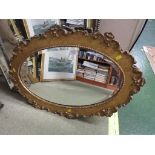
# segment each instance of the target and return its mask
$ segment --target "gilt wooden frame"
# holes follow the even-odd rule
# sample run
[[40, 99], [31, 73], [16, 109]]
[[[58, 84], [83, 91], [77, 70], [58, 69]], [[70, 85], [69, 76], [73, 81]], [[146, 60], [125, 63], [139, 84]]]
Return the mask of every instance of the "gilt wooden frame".
[[[10, 63], [10, 72], [11, 78], [15, 85], [19, 93], [27, 99], [30, 104], [37, 108], [42, 109], [64, 116], [68, 118], [72, 118], [87, 117], [95, 115], [102, 116], [111, 116], [115, 112], [122, 106], [126, 105], [132, 98], [133, 94], [137, 93], [140, 89], [140, 87], [146, 82], [142, 76], [142, 72], [135, 66], [135, 61], [133, 57], [127, 52], [122, 51], [118, 42], [114, 40], [114, 36], [110, 33], [106, 33], [103, 35], [98, 32], [94, 32], [90, 33], [86, 30], [78, 30], [72, 29], [65, 27], [55, 26], [43, 34], [39, 36], [35, 36], [28, 40], [24, 42], [20, 42], [16, 48], [14, 49], [14, 53]], [[119, 91], [115, 95], [108, 99], [102, 102], [94, 104], [81, 106], [73, 106], [63, 105], [55, 103], [50, 102], [43, 99], [29, 91], [27, 87], [23, 84], [21, 79], [19, 75], [20, 69], [22, 64], [26, 59], [28, 57], [37, 51], [47, 48], [56, 47], [60, 46], [68, 46], [81, 47], [93, 50], [100, 53], [104, 55], [111, 60], [118, 66], [122, 73], [123, 78], [123, 82], [121, 87]]]

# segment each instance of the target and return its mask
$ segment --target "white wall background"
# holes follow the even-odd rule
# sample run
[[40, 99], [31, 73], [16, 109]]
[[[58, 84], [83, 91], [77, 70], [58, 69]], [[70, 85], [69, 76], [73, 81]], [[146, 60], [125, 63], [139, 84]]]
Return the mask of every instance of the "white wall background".
[[142, 19], [102, 19], [100, 23], [99, 30], [102, 34], [106, 32], [112, 32], [115, 37], [116, 40], [119, 41], [120, 44], [122, 49], [125, 50], [129, 50], [131, 48], [137, 37], [141, 31], [144, 24], [146, 20]]

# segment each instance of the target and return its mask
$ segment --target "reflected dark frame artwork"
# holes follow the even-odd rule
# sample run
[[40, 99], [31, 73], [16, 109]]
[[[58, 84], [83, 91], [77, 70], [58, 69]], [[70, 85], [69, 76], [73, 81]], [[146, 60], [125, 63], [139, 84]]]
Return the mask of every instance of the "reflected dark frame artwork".
[[[19, 93], [27, 99], [30, 104], [37, 108], [46, 110], [65, 117], [70, 118], [89, 117], [94, 115], [101, 116], [109, 116], [109, 117], [121, 107], [127, 104], [131, 100], [133, 95], [138, 92], [145, 82], [141, 71], [135, 66], [135, 62], [133, 57], [127, 52], [123, 52], [120, 47], [119, 42], [115, 41], [114, 36], [110, 33], [106, 33], [102, 35], [98, 32], [92, 32], [90, 33], [85, 30], [80, 30], [76, 29], [76, 30], [64, 27], [54, 26], [50, 30], [39, 36], [35, 36], [31, 38], [31, 40], [25, 42], [21, 42], [14, 50], [14, 54], [11, 60], [10, 65], [10, 74], [11, 78], [15, 85]], [[26, 88], [19, 75], [20, 69], [21, 71], [21, 66], [26, 59], [28, 57], [36, 52], [47, 48], [56, 47], [63, 47], [81, 47], [93, 50], [99, 53], [104, 55], [116, 65], [120, 69], [122, 73], [123, 79], [122, 87], [120, 89], [115, 95], [108, 99], [104, 101], [97, 103], [89, 105], [81, 106], [70, 106], [59, 104], [53, 103], [43, 99], [35, 95]]]

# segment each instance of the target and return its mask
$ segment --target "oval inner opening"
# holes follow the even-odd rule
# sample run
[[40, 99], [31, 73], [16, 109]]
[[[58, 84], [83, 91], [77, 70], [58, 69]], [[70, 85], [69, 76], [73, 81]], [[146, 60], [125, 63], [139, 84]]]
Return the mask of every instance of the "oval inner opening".
[[123, 79], [123, 75], [119, 67], [112, 61], [104, 55], [95, 51], [89, 49], [76, 47], [56, 47], [54, 48], [50, 48], [39, 51], [27, 58], [24, 62], [21, 67], [20, 73], [20, 77], [24, 85], [34, 94], [45, 100], [59, 104], [73, 106], [78, 106], [89, 105], [105, 101], [110, 98], [118, 92], [122, 85]]

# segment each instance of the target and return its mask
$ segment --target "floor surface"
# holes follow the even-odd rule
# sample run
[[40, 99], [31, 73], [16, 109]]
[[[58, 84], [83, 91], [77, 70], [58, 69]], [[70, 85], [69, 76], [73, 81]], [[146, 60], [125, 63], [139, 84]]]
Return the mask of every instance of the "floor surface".
[[127, 135], [148, 135], [155, 134], [155, 76], [150, 65], [148, 60], [143, 50], [143, 46], [154, 46], [155, 48], [155, 20], [148, 20], [148, 21], [145, 28], [137, 42], [132, 50], [131, 54], [134, 56], [137, 62], [137, 65], [144, 74], [144, 77], [146, 81], [146, 84], [144, 85], [139, 93], [133, 96], [133, 100], [125, 107], [121, 108], [119, 111], [119, 125], [120, 129], [119, 130], [120, 134]]
[[94, 117], [82, 119], [68, 119], [46, 111], [37, 109], [34, 108], [25, 101], [25, 99], [17, 93], [11, 91], [8, 87], [6, 81], [5, 83], [1, 77], [0, 80], [0, 100], [4, 105], [4, 109], [3, 107], [0, 111], [0, 134], [3, 135], [36, 135], [107, 135], [108, 133], [108, 118], [104, 117]]

